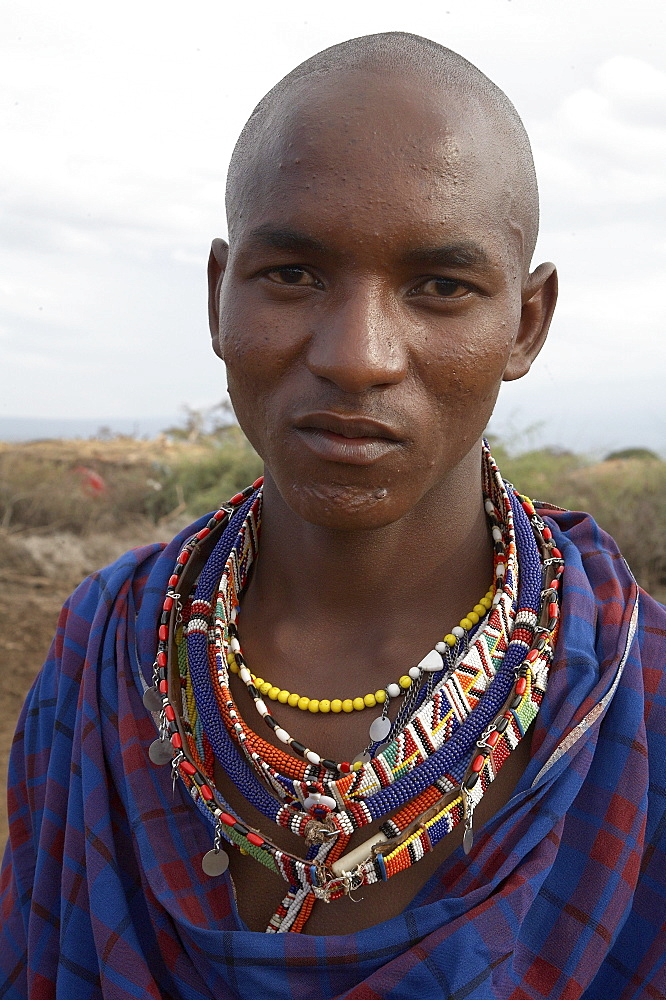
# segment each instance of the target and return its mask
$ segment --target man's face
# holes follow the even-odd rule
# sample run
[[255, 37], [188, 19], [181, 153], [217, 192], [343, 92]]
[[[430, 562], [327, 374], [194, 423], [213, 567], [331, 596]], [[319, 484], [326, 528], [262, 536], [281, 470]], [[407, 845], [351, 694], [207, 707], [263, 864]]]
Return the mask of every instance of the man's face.
[[421, 90], [408, 81], [387, 83], [368, 75], [346, 80], [335, 89], [310, 84], [307, 99], [276, 129], [269, 148], [243, 180], [232, 224], [229, 256], [220, 292], [219, 352], [226, 362], [230, 395], [241, 426], [260, 455], [287, 505], [306, 520], [337, 529], [374, 528], [399, 520], [453, 475], [476, 446], [491, 414], [519, 330], [525, 273], [519, 212], [488, 137], [472, 135], [468, 111], [453, 99], [449, 110], [427, 105]]

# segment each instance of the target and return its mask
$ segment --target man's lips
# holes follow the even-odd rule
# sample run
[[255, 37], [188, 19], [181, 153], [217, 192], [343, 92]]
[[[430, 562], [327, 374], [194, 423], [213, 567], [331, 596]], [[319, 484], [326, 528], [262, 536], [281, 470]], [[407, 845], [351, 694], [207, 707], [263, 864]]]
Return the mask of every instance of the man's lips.
[[328, 431], [336, 435], [351, 439], [372, 438], [384, 438], [389, 440], [398, 441], [402, 440], [402, 436], [397, 430], [386, 424], [370, 418], [351, 416], [345, 416], [329, 412], [321, 411], [298, 416], [293, 423], [299, 429], [312, 429]]
[[373, 419], [351, 416], [343, 416], [327, 412], [319, 412], [301, 415], [293, 422], [296, 432], [310, 450], [320, 457], [331, 461], [357, 465], [371, 464], [398, 448], [404, 443], [404, 439], [395, 428]]

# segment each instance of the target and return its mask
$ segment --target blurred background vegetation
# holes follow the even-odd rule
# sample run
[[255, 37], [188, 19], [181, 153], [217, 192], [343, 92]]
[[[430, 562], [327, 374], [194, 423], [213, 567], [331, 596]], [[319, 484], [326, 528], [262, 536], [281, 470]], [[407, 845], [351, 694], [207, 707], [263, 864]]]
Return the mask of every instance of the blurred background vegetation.
[[[102, 429], [95, 440], [51, 440], [16, 444], [0, 443], [0, 530], [7, 547], [20, 542], [21, 538], [54, 535], [84, 548], [88, 539], [95, 554], [95, 538], [101, 534], [118, 539], [118, 551], [141, 540], [168, 539], [179, 527], [210, 510], [261, 475], [261, 461], [242, 434], [225, 405], [206, 411], [187, 410], [182, 426], [171, 428], [153, 440], [114, 436]], [[642, 586], [660, 600], [666, 599], [666, 463], [655, 453], [639, 448], [611, 454], [600, 461], [570, 452], [546, 448], [516, 451], [500, 439], [491, 438], [492, 451], [505, 477], [527, 495], [567, 508], [590, 511], [604, 529], [613, 535]]]

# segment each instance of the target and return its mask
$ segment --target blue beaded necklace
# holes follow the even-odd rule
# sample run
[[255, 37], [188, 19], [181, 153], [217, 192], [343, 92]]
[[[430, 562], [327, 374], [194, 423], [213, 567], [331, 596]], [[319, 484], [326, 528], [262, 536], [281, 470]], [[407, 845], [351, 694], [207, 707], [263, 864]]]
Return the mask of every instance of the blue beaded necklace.
[[[372, 747], [372, 758], [355, 773], [334, 779], [329, 767], [309, 763], [302, 781], [288, 777], [247, 747], [240, 735], [250, 733], [230, 698], [227, 715], [223, 719], [211, 678], [209, 653], [212, 635], [224, 633], [223, 651], [234, 631], [212, 615], [214, 593], [230, 564], [242, 564], [241, 536], [256, 530], [250, 515], [258, 497], [252, 489], [236, 497], [233, 509], [216, 514], [205, 531], [208, 535], [227, 522], [199, 577], [186, 630], [187, 661], [201, 726], [227, 776], [266, 817], [305, 836], [310, 849], [304, 861], [286, 854], [236, 819], [211, 780], [188, 758], [178, 726], [177, 705], [169, 695], [167, 634], [183, 601], [176, 588], [184, 565], [203, 540], [201, 531], [184, 549], [169, 587], [162, 618], [153, 698], [161, 698], [161, 739], [151, 757], [170, 759], [174, 772], [187, 783], [203, 813], [215, 823], [216, 835], [213, 858], [219, 858], [221, 836], [258, 852], [258, 858], [290, 880], [289, 904], [274, 929], [287, 929], [297, 919], [306, 897], [323, 893], [323, 898], [333, 898], [357, 886], [391, 876], [391, 855], [372, 853], [352, 878], [343, 877], [326, 863], [335, 837], [342, 848], [353, 830], [422, 799], [432, 787], [446, 793], [460, 787], [460, 799], [446, 805], [428, 837], [431, 846], [464, 817], [466, 825], [465, 846], [471, 846], [471, 819], [475, 805], [494, 776], [493, 749], [503, 739], [509, 751], [522, 734], [520, 716], [529, 700], [535, 714], [543, 690], [532, 687], [536, 669], [543, 687], [557, 624], [557, 597], [562, 558], [532, 506], [503, 485], [488, 450], [484, 447], [485, 481], [494, 486], [495, 502], [487, 500], [515, 541], [517, 560], [502, 563], [502, 592], [509, 595], [518, 589], [517, 600], [508, 600], [506, 648], [501, 664], [476, 705], [439, 746], [432, 740], [417, 766], [405, 769], [386, 786], [373, 788], [372, 777], [384, 773], [399, 739], [425, 717], [440, 696], [447, 679], [423, 684], [398, 724], [397, 719], [385, 744]], [[400, 844], [390, 840], [402, 833], [401, 827], [388, 818], [382, 828], [395, 852], [400, 853]], [[557, 578], [544, 588], [542, 559], [554, 568], [546, 575]], [[217, 654], [217, 671], [226, 672], [226, 665]], [[505, 543], [492, 527], [496, 544]], [[517, 627], [507, 636], [514, 618]], [[266, 778], [275, 796], [265, 788]]]

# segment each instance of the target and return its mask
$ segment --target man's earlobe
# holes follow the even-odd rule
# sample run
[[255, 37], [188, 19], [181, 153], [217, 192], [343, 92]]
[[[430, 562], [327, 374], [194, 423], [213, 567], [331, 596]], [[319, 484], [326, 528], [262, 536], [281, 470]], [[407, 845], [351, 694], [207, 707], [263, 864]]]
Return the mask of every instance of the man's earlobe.
[[557, 299], [558, 283], [555, 265], [551, 263], [542, 263], [530, 274], [523, 290], [520, 327], [502, 380], [508, 381], [518, 379], [527, 373], [545, 342]]
[[209, 325], [213, 349], [218, 356], [222, 357], [219, 342], [219, 310], [220, 288], [227, 264], [229, 248], [227, 243], [223, 239], [216, 238], [212, 241], [208, 264], [208, 303]]

